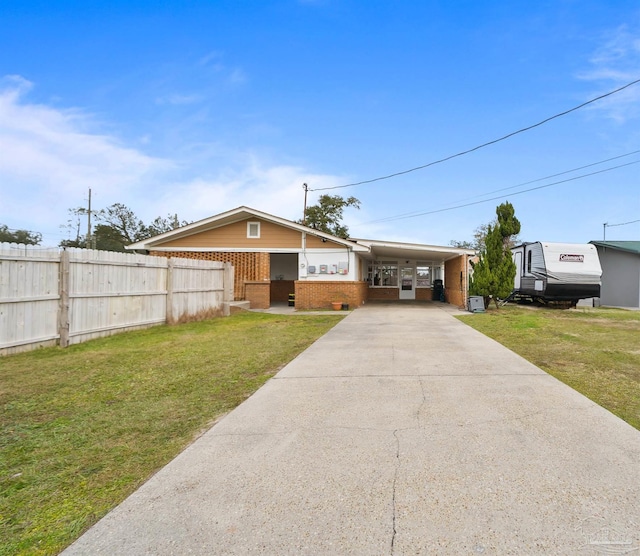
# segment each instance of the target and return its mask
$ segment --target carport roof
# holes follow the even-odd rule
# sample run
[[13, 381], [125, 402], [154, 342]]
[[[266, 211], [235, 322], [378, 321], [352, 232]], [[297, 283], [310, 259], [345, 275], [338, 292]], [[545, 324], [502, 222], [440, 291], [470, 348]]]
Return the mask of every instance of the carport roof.
[[364, 239], [350, 238], [353, 241], [369, 248], [369, 258], [374, 259], [381, 259], [385, 258], [394, 259], [401, 259], [431, 262], [443, 262], [463, 255], [474, 256], [476, 251], [469, 249], [458, 248], [450, 246], [440, 246], [421, 244]]

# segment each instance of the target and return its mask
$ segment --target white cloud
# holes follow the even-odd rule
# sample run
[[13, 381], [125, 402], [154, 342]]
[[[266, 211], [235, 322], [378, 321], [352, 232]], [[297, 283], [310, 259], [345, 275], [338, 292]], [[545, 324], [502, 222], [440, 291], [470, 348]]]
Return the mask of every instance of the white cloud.
[[[214, 177], [196, 177], [190, 180], [175, 183], [165, 189], [164, 195], [155, 202], [153, 208], [159, 213], [165, 212], [166, 207], [172, 207], [169, 212], [177, 212], [180, 216], [187, 215], [190, 220], [198, 220], [242, 205], [296, 221], [302, 217], [304, 201], [303, 183], [313, 183], [317, 187], [330, 187], [342, 182], [340, 177], [312, 174], [299, 167], [288, 165], [269, 166], [254, 156], [247, 156], [239, 168], [225, 171]], [[318, 195], [311, 192], [308, 198], [309, 205], [315, 202]]]
[[223, 53], [219, 51], [212, 51], [201, 58], [198, 63], [203, 66], [207, 66], [216, 71], [220, 71], [224, 69], [224, 65], [222, 63]]
[[[598, 94], [602, 94], [640, 78], [640, 24], [633, 27], [622, 25], [605, 36], [602, 47], [598, 48], [589, 61], [591, 67], [578, 75], [579, 79], [599, 83], [599, 90]], [[640, 84], [636, 84], [622, 91], [593, 104], [590, 109], [604, 111], [612, 118], [620, 123], [624, 123], [630, 119], [640, 116]]]
[[154, 158], [120, 144], [112, 137], [91, 130], [97, 126], [88, 115], [76, 109], [58, 109], [40, 104], [28, 104], [23, 97], [32, 86], [27, 80], [14, 76], [3, 80], [0, 87], [0, 171], [2, 178], [2, 202], [0, 206], [0, 222], [15, 228], [26, 228], [38, 231], [54, 232], [66, 219], [66, 209], [82, 205], [90, 187], [100, 195], [102, 203], [109, 204], [131, 195], [141, 184], [147, 183], [159, 172], [165, 172], [172, 166], [170, 162]]
[[203, 100], [203, 96], [198, 94], [173, 94], [161, 97], [156, 99], [156, 104], [163, 105], [167, 104], [170, 105], [186, 105], [195, 104]]
[[248, 79], [246, 73], [240, 68], [234, 68], [230, 73], [228, 78], [228, 82], [233, 85], [240, 85], [246, 83]]
[[224, 63], [224, 53], [220, 51], [212, 51], [204, 56], [198, 61], [198, 65], [208, 68], [220, 75], [225, 79], [228, 84], [233, 85], [240, 85], [244, 84], [248, 81], [248, 77], [245, 71], [239, 67], [230, 67]]
[[[298, 166], [266, 162], [259, 155], [225, 151], [215, 156], [201, 145], [196, 148], [180, 145], [185, 158], [172, 160], [152, 157], [102, 132], [90, 115], [78, 109], [63, 109], [28, 102], [24, 97], [32, 85], [26, 80], [16, 76], [0, 81], [0, 200], [0, 224], [44, 233], [46, 245], [56, 245], [65, 235], [59, 227], [67, 222], [69, 208], [85, 206], [89, 188], [92, 189], [94, 208], [103, 208], [117, 202], [125, 204], [143, 221], [148, 222], [157, 216], [177, 213], [181, 219], [194, 221], [243, 205], [291, 219], [299, 219], [302, 214], [304, 197], [302, 185], [305, 181], [315, 187], [330, 187], [346, 182], [342, 177], [313, 174]], [[211, 168], [221, 160], [225, 160], [223, 169]], [[318, 194], [310, 193], [309, 204], [315, 202]], [[145, 143], [137, 136], [131, 144]]]

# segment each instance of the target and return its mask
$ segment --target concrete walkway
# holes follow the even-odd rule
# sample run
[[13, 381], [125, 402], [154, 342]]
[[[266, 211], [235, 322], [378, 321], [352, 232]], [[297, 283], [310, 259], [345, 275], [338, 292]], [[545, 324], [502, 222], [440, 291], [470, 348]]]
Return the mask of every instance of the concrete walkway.
[[213, 554], [317, 555], [512, 554], [616, 554], [640, 552], [640, 432], [508, 350], [454, 319], [451, 307], [438, 303], [425, 305], [369, 305], [355, 311], [276, 375], [258, 392], [222, 420], [65, 551], [64, 555]]

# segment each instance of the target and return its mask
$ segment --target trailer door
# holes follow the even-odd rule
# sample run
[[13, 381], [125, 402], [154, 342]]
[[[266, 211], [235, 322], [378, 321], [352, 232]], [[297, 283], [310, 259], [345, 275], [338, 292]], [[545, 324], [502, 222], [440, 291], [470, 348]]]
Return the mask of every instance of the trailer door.
[[514, 288], [515, 290], [519, 290], [521, 286], [522, 262], [522, 251], [516, 251], [514, 254], [514, 260], [516, 268], [516, 273], [514, 283], [515, 281]]

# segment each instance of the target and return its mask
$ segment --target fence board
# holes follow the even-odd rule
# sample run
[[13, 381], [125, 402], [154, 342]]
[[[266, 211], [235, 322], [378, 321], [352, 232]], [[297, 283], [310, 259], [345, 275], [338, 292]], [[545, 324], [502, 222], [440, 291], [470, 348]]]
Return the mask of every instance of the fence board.
[[228, 314], [229, 280], [233, 280], [233, 270], [228, 263], [182, 259], [170, 259], [133, 254], [79, 249], [58, 250], [11, 244], [0, 244], [0, 355], [58, 342], [64, 346], [124, 330], [150, 326], [159, 323], [185, 321], [208, 316]]
[[0, 243], [0, 354], [5, 349], [18, 345], [22, 346], [34, 343], [38, 345], [54, 345], [58, 337], [57, 317], [58, 311], [58, 289], [59, 249], [45, 249], [34, 246]]

